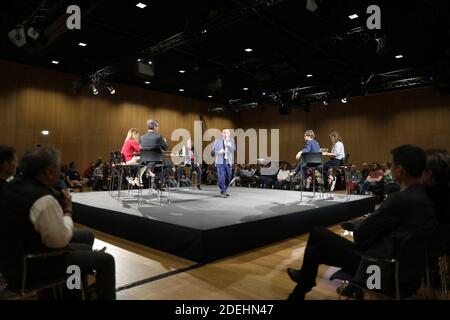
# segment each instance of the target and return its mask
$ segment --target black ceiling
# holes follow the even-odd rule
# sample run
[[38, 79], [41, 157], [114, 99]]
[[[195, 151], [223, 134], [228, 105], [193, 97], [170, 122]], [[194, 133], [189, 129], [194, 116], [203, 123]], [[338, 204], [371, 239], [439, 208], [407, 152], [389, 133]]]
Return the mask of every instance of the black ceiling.
[[[325, 90], [336, 95], [350, 92], [354, 95], [361, 94], [361, 83], [375, 84], [372, 91], [394, 89], [384, 82], [403, 80], [425, 75], [435, 83], [448, 81], [448, 67], [450, 40], [450, 1], [429, 0], [407, 1], [315, 0], [319, 8], [314, 12], [306, 10], [306, 0], [185, 0], [179, 1], [163, 0], [119, 1], [3, 1], [1, 14], [0, 57], [11, 60], [78, 74], [85, 79], [108, 66], [100, 75], [106, 80], [188, 96], [212, 100], [218, 103], [227, 103], [231, 99], [256, 100], [266, 93], [280, 92], [294, 88], [308, 88], [308, 94]], [[27, 37], [27, 44], [19, 49], [7, 36], [8, 32], [25, 21], [42, 34], [36, 41]], [[69, 30], [65, 29], [66, 7], [77, 3], [82, 9], [81, 30]], [[376, 3], [381, 9], [382, 30], [368, 30], [366, 26], [366, 7]], [[152, 61], [154, 76], [148, 86], [134, 71], [137, 58], [145, 58]], [[377, 53], [377, 39], [385, 39], [383, 50]], [[136, 8], [138, 1], [148, 5], [143, 9]], [[349, 20], [349, 14], [359, 14], [357, 19]], [[51, 27], [57, 24], [61, 27], [50, 33]], [[385, 73], [397, 70], [404, 70], [390, 75]], [[87, 43], [86, 47], [77, 46], [79, 42]], [[52, 64], [51, 60], [59, 60], [59, 65]], [[394, 57], [399, 54], [403, 55], [402, 60]], [[246, 52], [245, 48], [252, 48], [253, 52]]]

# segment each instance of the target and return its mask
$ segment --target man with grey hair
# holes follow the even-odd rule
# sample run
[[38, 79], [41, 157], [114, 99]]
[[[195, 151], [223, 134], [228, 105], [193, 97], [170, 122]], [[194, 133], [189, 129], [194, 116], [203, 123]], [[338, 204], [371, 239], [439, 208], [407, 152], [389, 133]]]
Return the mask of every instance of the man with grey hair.
[[[60, 180], [60, 153], [52, 148], [39, 148], [33, 152], [26, 154], [21, 160], [19, 165], [23, 176], [0, 190], [0, 224], [4, 232], [9, 235], [8, 239], [16, 239], [21, 242], [25, 253], [30, 254], [48, 252], [57, 249], [67, 249], [68, 253], [58, 257], [34, 263], [28, 271], [31, 281], [38, 281], [52, 277], [65, 275], [68, 265], [78, 265], [84, 274], [96, 272], [96, 286], [99, 299], [115, 299], [115, 262], [112, 256], [103, 252], [92, 252], [92, 246], [95, 238], [93, 232], [87, 229], [79, 230], [74, 230], [72, 215], [72, 204], [71, 195], [65, 190], [59, 191], [54, 188]], [[2, 265], [6, 272], [8, 284], [12, 287], [18, 286], [20, 279], [17, 263], [19, 257], [14, 257], [11, 252], [7, 257], [1, 257]]]

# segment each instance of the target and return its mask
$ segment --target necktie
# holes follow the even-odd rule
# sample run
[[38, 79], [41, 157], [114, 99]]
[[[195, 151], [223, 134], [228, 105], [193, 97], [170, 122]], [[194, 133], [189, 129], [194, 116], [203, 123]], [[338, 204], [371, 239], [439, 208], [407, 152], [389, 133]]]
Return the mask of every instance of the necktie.
[[223, 147], [225, 151], [224, 158], [225, 159], [225, 163], [227, 163], [227, 158], [228, 160], [227, 154], [228, 152], [227, 147], [225, 143], [225, 140], [223, 140]]

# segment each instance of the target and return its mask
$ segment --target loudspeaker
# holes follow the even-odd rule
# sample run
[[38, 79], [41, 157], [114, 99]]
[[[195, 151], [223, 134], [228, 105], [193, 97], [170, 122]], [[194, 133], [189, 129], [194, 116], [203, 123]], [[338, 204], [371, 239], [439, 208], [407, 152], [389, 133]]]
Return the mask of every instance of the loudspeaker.
[[154, 68], [153, 64], [151, 64], [143, 62], [137, 62], [136, 69], [136, 75], [139, 77], [147, 79], [150, 79], [154, 77]]

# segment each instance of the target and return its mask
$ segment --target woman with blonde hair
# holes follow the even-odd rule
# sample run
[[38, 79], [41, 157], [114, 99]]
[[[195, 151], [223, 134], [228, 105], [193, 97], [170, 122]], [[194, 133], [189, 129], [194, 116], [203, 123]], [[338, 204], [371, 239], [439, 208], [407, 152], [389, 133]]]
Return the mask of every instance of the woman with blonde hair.
[[138, 129], [134, 128], [130, 128], [128, 132], [122, 148], [121, 153], [123, 154], [125, 163], [129, 165], [138, 165], [140, 159], [139, 155], [141, 149], [139, 143], [140, 135]]

